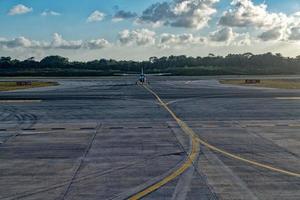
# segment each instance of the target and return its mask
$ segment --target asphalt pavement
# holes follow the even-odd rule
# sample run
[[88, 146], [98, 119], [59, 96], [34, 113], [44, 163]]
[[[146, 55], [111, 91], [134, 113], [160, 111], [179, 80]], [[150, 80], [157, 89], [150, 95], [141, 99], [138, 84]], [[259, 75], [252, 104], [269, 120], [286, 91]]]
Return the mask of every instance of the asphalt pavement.
[[193, 199], [300, 199], [300, 100], [300, 90], [290, 90], [220, 85], [215, 77], [148, 77], [150, 84], [145, 86], [137, 85], [135, 76], [99, 78], [48, 78], [47, 81], [57, 81], [61, 85], [47, 88], [40, 88], [11, 92], [0, 92], [0, 199], [46, 199], [98, 199], [152, 199], [159, 200], [170, 199], [174, 200]]

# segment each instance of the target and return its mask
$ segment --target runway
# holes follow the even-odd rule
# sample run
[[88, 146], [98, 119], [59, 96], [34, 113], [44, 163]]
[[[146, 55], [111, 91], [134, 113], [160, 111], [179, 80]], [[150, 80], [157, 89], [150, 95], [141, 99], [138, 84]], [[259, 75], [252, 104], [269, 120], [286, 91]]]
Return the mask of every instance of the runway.
[[287, 90], [220, 85], [213, 77], [148, 77], [151, 83], [145, 87], [135, 84], [136, 76], [120, 77], [65, 79], [48, 79], [52, 81], [57, 81], [62, 85], [48, 88], [40, 88], [23, 91], [0, 93], [0, 199], [181, 199], [300, 199], [300, 135], [300, 90]]

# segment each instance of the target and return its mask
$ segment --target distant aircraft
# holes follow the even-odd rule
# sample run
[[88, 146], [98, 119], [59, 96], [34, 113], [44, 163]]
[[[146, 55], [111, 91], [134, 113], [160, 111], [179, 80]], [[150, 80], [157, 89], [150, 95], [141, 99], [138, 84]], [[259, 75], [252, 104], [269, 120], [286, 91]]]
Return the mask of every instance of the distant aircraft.
[[146, 83], [146, 77], [144, 73], [144, 69], [142, 66], [141, 71], [141, 73], [139, 78], [139, 82], [143, 84]]

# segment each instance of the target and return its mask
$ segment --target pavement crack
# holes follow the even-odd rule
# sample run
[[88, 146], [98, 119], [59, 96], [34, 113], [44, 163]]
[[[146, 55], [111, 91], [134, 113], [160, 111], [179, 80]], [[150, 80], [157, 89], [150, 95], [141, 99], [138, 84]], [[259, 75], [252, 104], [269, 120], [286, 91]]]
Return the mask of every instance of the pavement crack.
[[67, 187], [63, 193], [62, 194], [60, 198], [57, 198], [63, 200], [64, 200], [69, 192], [71, 187], [79, 172], [82, 167], [82, 165], [92, 146], [97, 135], [99, 131], [99, 129], [103, 126], [100, 124], [99, 123], [86, 149], [77, 166]]

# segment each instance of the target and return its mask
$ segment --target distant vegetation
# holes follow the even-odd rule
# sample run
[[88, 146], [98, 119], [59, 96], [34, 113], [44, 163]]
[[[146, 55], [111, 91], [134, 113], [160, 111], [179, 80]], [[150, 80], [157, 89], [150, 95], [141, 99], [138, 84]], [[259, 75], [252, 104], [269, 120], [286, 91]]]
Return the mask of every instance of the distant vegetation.
[[10, 81], [0, 81], [0, 91], [8, 91], [24, 89], [34, 88], [43, 87], [56, 86], [59, 84], [56, 82], [44, 82], [34, 81], [29, 83], [31, 84], [25, 85], [19, 85], [18, 82]]
[[246, 86], [265, 87], [270, 88], [289, 89], [300, 89], [300, 80], [298, 79], [264, 79], [259, 81], [261, 82], [254, 84], [247, 84], [246, 85], [245, 80], [233, 79], [229, 79], [227, 80], [220, 80], [220, 83], [225, 84], [238, 85], [242, 86]]
[[35, 61], [33, 57], [22, 61], [10, 58], [11, 57], [0, 57], [0, 76], [102, 76], [124, 74], [139, 73], [142, 66], [145, 68], [146, 73], [165, 73], [175, 75], [255, 75], [277, 75], [300, 74], [300, 56], [294, 58], [284, 57], [280, 54], [265, 53], [267, 54], [254, 55], [250, 53], [246, 53], [244, 54], [230, 54], [224, 57], [211, 54], [205, 57], [188, 57], [184, 55], [180, 56], [173, 56], [157, 58], [158, 57], [152, 57], [147, 61], [143, 61], [139, 62], [135, 61], [119, 61], [111, 59], [102, 59], [85, 62], [71, 62], [66, 58], [59, 56], [50, 56], [46, 57], [40, 61]]

